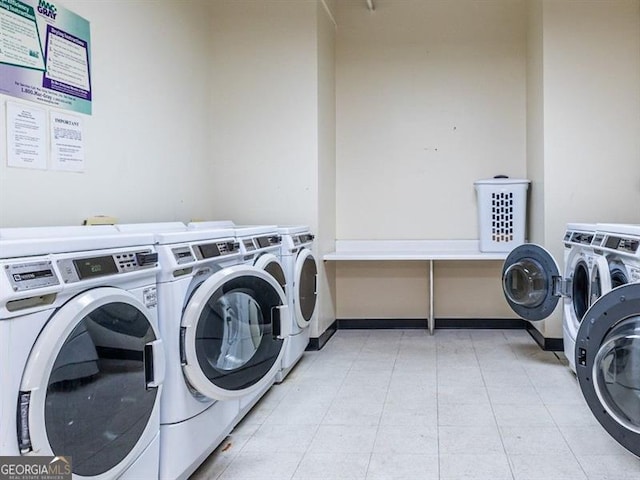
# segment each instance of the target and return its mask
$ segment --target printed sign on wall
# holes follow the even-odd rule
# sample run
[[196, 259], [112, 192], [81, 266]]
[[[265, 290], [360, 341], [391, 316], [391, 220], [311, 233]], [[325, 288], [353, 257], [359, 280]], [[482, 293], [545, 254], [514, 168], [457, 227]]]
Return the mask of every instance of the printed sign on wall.
[[90, 25], [88, 21], [51, 0], [0, 0], [0, 93], [36, 102], [42, 105], [71, 110], [80, 113], [91, 114], [91, 105], [92, 97], [90, 67]]

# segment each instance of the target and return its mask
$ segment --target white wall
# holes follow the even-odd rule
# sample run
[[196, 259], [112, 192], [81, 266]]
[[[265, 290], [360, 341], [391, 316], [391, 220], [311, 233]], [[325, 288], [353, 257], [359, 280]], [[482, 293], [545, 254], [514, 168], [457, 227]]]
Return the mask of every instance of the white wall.
[[[545, 0], [543, 4], [544, 154], [544, 204], [545, 244], [558, 259], [562, 257], [562, 238], [566, 222], [617, 222], [640, 223], [640, 0], [611, 0], [604, 2], [596, 0], [564, 1]], [[561, 316], [557, 315], [543, 326], [545, 337], [561, 336]]]
[[[420, 0], [375, 0], [376, 11], [368, 12], [365, 1], [338, 1], [337, 74], [337, 237], [343, 239], [469, 239], [478, 238], [474, 180], [500, 174], [521, 178], [526, 175], [526, 3], [518, 0], [458, 1]], [[365, 265], [343, 261], [336, 266], [336, 305], [338, 318], [424, 318], [428, 316], [428, 264], [417, 262], [412, 265], [377, 262]], [[437, 262], [435, 273], [435, 316], [440, 317], [514, 318], [502, 295], [499, 262]]]
[[[282, 1], [260, 2], [249, 0], [216, 0], [212, 5], [211, 81], [212, 143], [209, 176], [213, 182], [209, 218], [230, 218], [240, 223], [306, 224], [318, 234], [316, 252], [318, 259], [335, 247], [335, 24], [328, 10], [332, 5], [316, 0], [293, 2]], [[333, 302], [335, 291], [331, 271], [328, 277], [320, 259], [319, 264], [319, 319], [311, 325], [313, 337], [320, 334], [334, 321]]]
[[100, 214], [114, 215], [122, 222], [165, 220], [182, 220], [208, 213], [210, 196], [204, 173], [209, 159], [209, 106], [205, 100], [208, 90], [209, 66], [208, 1], [192, 0], [188, 9], [178, 2], [155, 2], [151, 7], [148, 1], [113, 1], [66, 0], [63, 5], [91, 22], [93, 115], [84, 117], [86, 145], [86, 172], [74, 173], [7, 168], [4, 160], [6, 152], [4, 102], [18, 100], [0, 95], [2, 106], [0, 184], [0, 226], [26, 226], [80, 223], [89, 216]]
[[376, 11], [369, 12], [364, 1], [338, 1], [337, 85], [337, 235], [343, 239], [428, 238], [433, 239], [477, 239], [477, 225], [474, 180], [500, 174], [522, 178], [526, 172], [526, 13], [524, 0], [458, 0], [454, 2], [437, 0], [375, 1]]
[[316, 2], [260, 2], [240, 0], [219, 0], [212, 3], [211, 31], [212, 37], [209, 60], [211, 78], [210, 91], [212, 119], [210, 160], [208, 175], [212, 182], [210, 214], [213, 218], [230, 218], [242, 223], [308, 224], [317, 232], [318, 104]]
[[528, 23], [527, 28], [527, 118], [527, 176], [531, 181], [528, 201], [528, 237], [530, 241], [538, 243], [545, 243], [544, 165], [544, 104], [543, 49], [543, 33], [542, 0], [530, 0], [527, 5], [528, 9], [527, 14]]
[[[318, 200], [318, 225], [317, 248], [318, 258], [321, 259], [323, 254], [335, 250], [336, 226], [336, 107], [335, 84], [335, 47], [336, 27], [334, 19], [335, 6], [331, 3], [317, 2], [318, 60]], [[335, 272], [333, 266], [320, 261], [318, 321], [313, 327], [312, 336], [319, 336], [333, 323], [336, 317], [334, 308], [336, 292], [335, 281]]]

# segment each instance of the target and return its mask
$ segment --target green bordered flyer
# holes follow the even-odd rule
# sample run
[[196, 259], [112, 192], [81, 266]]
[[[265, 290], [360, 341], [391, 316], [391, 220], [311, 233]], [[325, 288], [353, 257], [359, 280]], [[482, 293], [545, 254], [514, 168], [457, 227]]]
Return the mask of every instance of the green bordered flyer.
[[0, 0], [0, 93], [35, 102], [40, 104], [91, 115], [92, 97], [90, 67], [90, 25], [87, 20], [66, 9], [58, 3], [42, 0]]

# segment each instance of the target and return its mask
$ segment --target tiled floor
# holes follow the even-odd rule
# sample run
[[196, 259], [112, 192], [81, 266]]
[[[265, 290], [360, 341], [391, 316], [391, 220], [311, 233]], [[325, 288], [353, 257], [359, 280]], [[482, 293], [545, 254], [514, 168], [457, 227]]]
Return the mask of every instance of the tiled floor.
[[640, 479], [640, 461], [613, 441], [594, 419], [584, 401], [575, 378], [560, 355], [542, 351], [524, 330], [437, 330], [433, 337], [421, 330], [341, 330], [319, 352], [307, 353], [283, 384], [275, 386], [191, 478], [231, 480], [256, 479], [328, 479], [551, 480], [621, 480]]

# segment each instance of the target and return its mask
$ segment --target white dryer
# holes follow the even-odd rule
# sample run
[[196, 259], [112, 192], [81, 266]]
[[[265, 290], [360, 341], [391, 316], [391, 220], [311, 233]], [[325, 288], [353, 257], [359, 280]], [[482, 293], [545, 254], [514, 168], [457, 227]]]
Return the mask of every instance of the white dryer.
[[[595, 260], [593, 271], [586, 268], [582, 274], [578, 265], [582, 262], [587, 265], [591, 254], [575, 253], [575, 260], [569, 251], [564, 280], [560, 275], [557, 264], [548, 252], [536, 245], [524, 245], [512, 251], [505, 262], [503, 273], [503, 285], [507, 301], [518, 314], [530, 320], [541, 320], [551, 314], [560, 296], [565, 296], [565, 319], [570, 318], [566, 300], [585, 294], [572, 294], [576, 284], [586, 285], [587, 278], [591, 278], [589, 300], [591, 304], [583, 315], [576, 333], [573, 363], [582, 392], [593, 414], [610, 435], [636, 456], [640, 455], [640, 226], [598, 224], [591, 245]], [[584, 297], [575, 304], [584, 309]], [[575, 320], [581, 311], [576, 312], [571, 300]], [[580, 248], [570, 248], [578, 253]], [[598, 273], [589, 277], [588, 272]]]
[[[286, 293], [286, 277], [281, 258], [281, 249], [282, 237], [278, 234], [276, 225], [236, 225], [233, 221], [225, 220], [224, 221], [192, 222], [188, 224], [188, 228], [195, 230], [223, 228], [231, 228], [239, 244], [242, 255], [242, 263], [250, 267], [262, 270], [271, 275]], [[240, 402], [240, 416], [243, 417], [268, 390], [276, 380], [277, 374], [273, 375], [270, 384], [266, 384], [263, 389], [242, 398]], [[287, 347], [291, 330], [291, 313], [288, 309], [287, 316], [282, 318], [283, 322], [280, 334], [287, 337], [283, 349], [283, 357], [286, 353]]]
[[313, 251], [313, 242], [315, 237], [307, 226], [282, 226], [277, 229], [282, 237], [282, 261], [286, 276], [287, 294], [291, 316], [291, 324], [292, 332], [283, 359], [282, 368], [277, 377], [276, 381], [281, 382], [301, 358], [308, 345], [310, 337], [310, 325], [316, 313], [317, 297], [317, 278], [318, 270]]
[[164, 373], [164, 348], [158, 331], [155, 280], [158, 264], [152, 237], [147, 235], [122, 235], [114, 227], [63, 227], [0, 230], [0, 376], [3, 385], [0, 391], [0, 455], [71, 456], [74, 478], [93, 479], [133, 479], [158, 477], [160, 400]]
[[591, 244], [595, 236], [595, 226], [588, 224], [568, 224], [564, 239], [564, 269], [561, 275], [559, 266], [551, 254], [541, 246], [533, 244], [526, 244], [515, 248], [509, 255], [504, 263], [502, 279], [504, 293], [508, 303], [519, 316], [530, 321], [538, 321], [547, 318], [554, 311], [559, 300], [563, 298], [563, 336], [564, 350], [571, 368], [575, 373], [575, 342], [578, 329], [586, 311], [597, 298], [611, 289], [606, 261], [592, 249]]
[[123, 231], [153, 231], [162, 268], [158, 282], [160, 326], [167, 343], [167, 378], [162, 406], [160, 478], [187, 478], [225, 437], [240, 419], [241, 402], [269, 388], [280, 365], [287, 333], [280, 333], [280, 317], [287, 318], [288, 308], [284, 292], [278, 283], [264, 271], [244, 263], [241, 248], [232, 230], [189, 230], [182, 224], [139, 224], [116, 226]]
[[[234, 234], [240, 245], [242, 253], [242, 259], [244, 264], [264, 271], [276, 280], [286, 295], [286, 277], [281, 259], [281, 237], [278, 233], [275, 226], [249, 226], [235, 225]], [[281, 369], [280, 365], [262, 390], [257, 391], [252, 395], [243, 397], [240, 402], [241, 416], [245, 416], [257, 402], [268, 390], [275, 381]], [[288, 302], [286, 315], [281, 318], [280, 333], [285, 340], [280, 364], [284, 359], [290, 341], [291, 327], [291, 314]]]
[[629, 283], [640, 282], [640, 224], [597, 224], [597, 231], [593, 242], [593, 246], [597, 254], [601, 255], [606, 259], [611, 286], [614, 288]]
[[575, 345], [578, 330], [588, 308], [602, 295], [611, 290], [611, 284], [608, 273], [608, 266], [604, 258], [596, 253], [591, 245], [595, 236], [596, 224], [568, 224], [564, 239], [565, 252], [564, 259], [564, 287], [565, 295], [563, 301], [563, 336], [564, 352], [572, 371], [576, 372], [575, 361]]
[[[577, 377], [585, 399], [595, 417], [610, 435], [624, 447], [636, 456], [640, 457], [640, 283], [636, 282], [618, 286], [595, 302], [586, 314], [578, 332], [576, 350]], [[609, 246], [614, 246], [613, 239]]]

